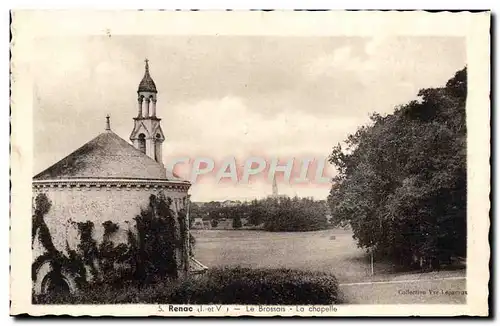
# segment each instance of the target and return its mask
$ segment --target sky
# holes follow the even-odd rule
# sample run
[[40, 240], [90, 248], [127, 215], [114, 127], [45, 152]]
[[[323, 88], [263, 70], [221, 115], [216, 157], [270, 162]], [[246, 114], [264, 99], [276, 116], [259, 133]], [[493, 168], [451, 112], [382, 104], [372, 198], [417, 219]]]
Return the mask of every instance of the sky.
[[[395, 107], [416, 98], [417, 91], [422, 88], [443, 86], [454, 73], [466, 65], [465, 39], [449, 37], [296, 37], [224, 36], [90, 36], [86, 37], [49, 37], [36, 39], [36, 51], [30, 67], [35, 77], [34, 106], [34, 174], [45, 169], [104, 131], [106, 114], [110, 114], [112, 131], [128, 141], [133, 125], [133, 118], [137, 113], [137, 87], [144, 73], [144, 59], [149, 58], [150, 71], [158, 90], [157, 115], [161, 118], [166, 140], [163, 144], [163, 162], [180, 157], [208, 157], [215, 162], [216, 171], [211, 175], [200, 177], [190, 190], [193, 201], [228, 200], [246, 200], [271, 195], [271, 183], [266, 176], [256, 176], [247, 183], [216, 182], [215, 173], [225, 158], [236, 157], [239, 163], [250, 157], [261, 157], [270, 163], [273, 157], [285, 161], [295, 157], [295, 169], [299, 169], [301, 158], [316, 158], [316, 163], [328, 157], [334, 145], [342, 142], [360, 126], [368, 123], [371, 112], [390, 114]], [[331, 187], [328, 183], [317, 184], [312, 173], [308, 183], [287, 183], [281, 175], [277, 176], [279, 193], [325, 200]], [[190, 165], [184, 164], [175, 171], [189, 180]], [[327, 164], [323, 176], [335, 175], [335, 170]]]

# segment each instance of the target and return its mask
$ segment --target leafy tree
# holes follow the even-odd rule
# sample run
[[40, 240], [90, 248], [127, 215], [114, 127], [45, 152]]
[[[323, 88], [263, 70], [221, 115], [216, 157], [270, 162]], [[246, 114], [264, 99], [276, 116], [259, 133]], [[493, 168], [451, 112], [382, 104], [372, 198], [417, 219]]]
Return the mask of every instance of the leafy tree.
[[191, 202], [190, 204], [189, 211], [189, 226], [192, 227], [192, 225], [195, 219], [198, 218], [203, 218], [203, 212], [201, 207], [199, 204]]
[[259, 225], [263, 223], [264, 223], [265, 213], [265, 208], [261, 201], [255, 200], [254, 200], [247, 206], [248, 216], [248, 223], [251, 225]]
[[326, 211], [321, 203], [312, 199], [295, 197], [295, 198], [268, 199], [264, 203], [265, 209], [266, 207], [264, 218], [264, 229], [270, 231], [286, 231], [290, 232], [297, 231], [309, 231], [325, 229], [327, 224]]
[[371, 248], [378, 254], [392, 258], [405, 266], [425, 262], [427, 266], [435, 267], [455, 256], [466, 256], [466, 138], [465, 105], [467, 90], [466, 67], [447, 82], [446, 87], [425, 89], [418, 93], [419, 99], [396, 108], [394, 113], [386, 116], [372, 114], [372, 124], [360, 128], [346, 139], [345, 146], [335, 145], [329, 161], [336, 166], [339, 173], [331, 190], [328, 201], [335, 224], [351, 226], [360, 247]]
[[326, 217], [327, 213], [326, 206], [324, 201], [316, 201], [306, 198], [281, 198], [280, 200], [269, 198], [268, 199], [254, 200], [248, 203], [242, 202], [237, 202], [231, 206], [223, 206], [215, 202], [206, 203], [200, 208], [205, 216], [210, 216], [211, 226], [216, 228], [220, 219], [231, 219], [233, 228], [241, 228], [243, 218], [248, 219], [248, 225], [263, 225], [265, 230], [274, 231], [305, 231], [325, 229], [327, 225]]

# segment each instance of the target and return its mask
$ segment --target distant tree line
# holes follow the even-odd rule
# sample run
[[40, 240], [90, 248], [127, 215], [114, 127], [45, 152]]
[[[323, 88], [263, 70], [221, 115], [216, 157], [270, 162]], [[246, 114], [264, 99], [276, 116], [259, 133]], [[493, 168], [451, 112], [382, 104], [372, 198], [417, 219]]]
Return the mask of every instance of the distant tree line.
[[225, 205], [220, 202], [196, 203], [191, 203], [190, 210], [190, 221], [192, 225], [195, 218], [201, 218], [206, 221], [210, 221], [212, 227], [217, 227], [220, 220], [232, 220], [232, 227], [236, 229], [243, 227], [250, 227], [261, 228], [268, 231], [308, 231], [324, 229], [328, 227], [327, 215], [329, 212], [325, 201], [318, 201], [308, 198], [297, 198], [282, 197], [278, 198], [270, 198], [255, 200], [248, 202], [234, 202], [230, 205]]
[[328, 200], [331, 207], [333, 222], [338, 225], [350, 225], [360, 247], [366, 248], [381, 256], [388, 257], [406, 266], [424, 267], [433, 269], [450, 262], [453, 258], [466, 256], [466, 210], [467, 206], [466, 185], [466, 119], [465, 106], [467, 94], [467, 72], [465, 68], [456, 73], [447, 83], [445, 87], [422, 89], [418, 94], [418, 99], [396, 108], [394, 113], [385, 116], [373, 114], [371, 124], [360, 128], [347, 138], [344, 146], [338, 145], [333, 150], [329, 161], [339, 170]]

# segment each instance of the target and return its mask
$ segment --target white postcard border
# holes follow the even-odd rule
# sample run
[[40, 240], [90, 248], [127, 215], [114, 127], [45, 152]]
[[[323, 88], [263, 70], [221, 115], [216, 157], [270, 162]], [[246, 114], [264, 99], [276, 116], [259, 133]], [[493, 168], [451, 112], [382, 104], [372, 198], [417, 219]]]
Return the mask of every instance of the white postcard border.
[[[33, 54], [33, 38], [44, 36], [113, 35], [252, 35], [350, 36], [419, 35], [454, 36], [466, 38], [469, 86], [467, 104], [468, 150], [468, 221], [467, 304], [461, 305], [335, 305], [338, 311], [323, 315], [307, 312], [266, 313], [262, 316], [282, 315], [287, 316], [409, 316], [413, 315], [430, 316], [483, 315], [488, 314], [489, 246], [488, 240], [490, 200], [490, 98], [490, 13], [364, 12], [329, 11], [321, 12], [299, 12], [289, 11], [261, 12], [239, 11], [233, 12], [213, 11], [185, 12], [157, 11], [14, 11], [12, 27], [13, 41], [11, 45], [12, 56], [11, 137], [11, 242], [11, 314], [43, 315], [48, 314], [137, 316], [159, 315], [164, 316], [190, 316], [187, 312], [176, 313], [168, 312], [168, 305], [161, 305], [163, 312], [155, 305], [32, 305], [31, 300], [31, 191], [33, 140], [33, 121], [25, 118], [32, 115], [33, 80], [30, 71], [30, 58]], [[231, 310], [191, 314], [207, 316], [250, 315], [245, 311], [240, 312], [233, 306], [224, 306]]]

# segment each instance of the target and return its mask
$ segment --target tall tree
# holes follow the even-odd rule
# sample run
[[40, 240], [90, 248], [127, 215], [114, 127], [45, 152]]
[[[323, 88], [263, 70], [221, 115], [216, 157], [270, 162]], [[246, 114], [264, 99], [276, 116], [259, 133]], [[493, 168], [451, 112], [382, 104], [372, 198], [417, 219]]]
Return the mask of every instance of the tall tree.
[[339, 173], [331, 190], [328, 201], [335, 224], [350, 224], [360, 247], [369, 248], [380, 254], [396, 259], [402, 264], [409, 265], [416, 261], [425, 261], [435, 267], [441, 262], [449, 261], [452, 256], [466, 256], [466, 138], [465, 105], [467, 93], [467, 74], [465, 68], [455, 74], [444, 87], [424, 89], [418, 93], [419, 99], [396, 108], [394, 113], [386, 116], [375, 114], [371, 117], [372, 123], [357, 130], [355, 134], [349, 136], [344, 146], [338, 145], [332, 151], [330, 162], [336, 166]]

